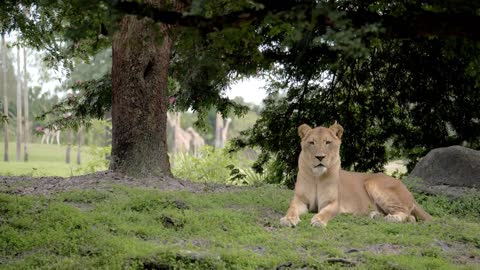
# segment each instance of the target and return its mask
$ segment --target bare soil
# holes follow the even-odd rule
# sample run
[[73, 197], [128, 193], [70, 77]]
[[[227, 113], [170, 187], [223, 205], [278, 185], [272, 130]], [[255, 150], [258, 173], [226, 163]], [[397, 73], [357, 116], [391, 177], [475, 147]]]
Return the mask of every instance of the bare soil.
[[0, 192], [13, 194], [26, 195], [48, 195], [54, 193], [82, 189], [87, 189], [106, 190], [110, 189], [115, 185], [123, 185], [133, 187], [139, 187], [150, 188], [167, 191], [176, 190], [183, 190], [193, 192], [220, 192], [238, 190], [243, 188], [239, 187], [208, 183], [196, 183], [189, 181], [166, 176], [160, 177], [134, 178], [109, 171], [96, 172], [97, 173], [67, 178], [57, 177], [40, 177], [38, 178], [26, 176], [7, 176], [9, 177], [0, 176]]

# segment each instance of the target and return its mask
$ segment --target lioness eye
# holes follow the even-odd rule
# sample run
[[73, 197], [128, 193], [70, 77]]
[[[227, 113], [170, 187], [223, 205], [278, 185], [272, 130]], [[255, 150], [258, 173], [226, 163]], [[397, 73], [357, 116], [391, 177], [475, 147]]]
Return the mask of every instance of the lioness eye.
[[314, 145], [314, 141], [310, 141], [309, 143], [310, 145]]
[[325, 142], [327, 145], [331, 143], [331, 141], [327, 141]]

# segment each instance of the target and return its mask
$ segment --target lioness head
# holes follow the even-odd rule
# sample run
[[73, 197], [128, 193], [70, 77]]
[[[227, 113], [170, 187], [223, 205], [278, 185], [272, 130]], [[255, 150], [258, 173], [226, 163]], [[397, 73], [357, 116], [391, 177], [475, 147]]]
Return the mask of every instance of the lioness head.
[[339, 165], [340, 159], [340, 153], [339, 153], [343, 128], [338, 124], [336, 123], [328, 128], [324, 127], [320, 127], [312, 128], [306, 124], [302, 124], [298, 129], [298, 133], [301, 139], [301, 149], [302, 147], [301, 157], [308, 167], [310, 167], [315, 175], [319, 176], [325, 173], [331, 167]]

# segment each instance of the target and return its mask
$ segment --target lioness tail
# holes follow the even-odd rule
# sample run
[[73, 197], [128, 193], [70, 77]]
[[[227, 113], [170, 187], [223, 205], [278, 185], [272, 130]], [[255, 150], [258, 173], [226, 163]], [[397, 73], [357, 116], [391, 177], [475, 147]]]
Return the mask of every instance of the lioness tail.
[[412, 215], [413, 215], [418, 219], [416, 220], [420, 219], [425, 221], [429, 221], [432, 219], [431, 215], [430, 215], [425, 211], [423, 209], [416, 201], [414, 204], [414, 207], [412, 211]]

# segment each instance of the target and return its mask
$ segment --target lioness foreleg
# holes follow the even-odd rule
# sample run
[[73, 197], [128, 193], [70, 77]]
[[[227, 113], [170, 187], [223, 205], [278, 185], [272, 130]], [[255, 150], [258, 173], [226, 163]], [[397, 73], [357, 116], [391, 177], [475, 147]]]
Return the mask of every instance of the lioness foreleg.
[[308, 208], [306, 204], [300, 200], [297, 196], [294, 196], [287, 211], [286, 215], [282, 218], [280, 220], [281, 225], [285, 226], [294, 227], [300, 222], [300, 220], [299, 216], [307, 212]]
[[329, 203], [321, 209], [320, 210], [317, 214], [312, 217], [311, 221], [311, 225], [317, 227], [326, 227], [327, 224], [329, 220], [333, 218], [338, 212], [338, 206], [339, 208], [338, 201], [336, 200]]

